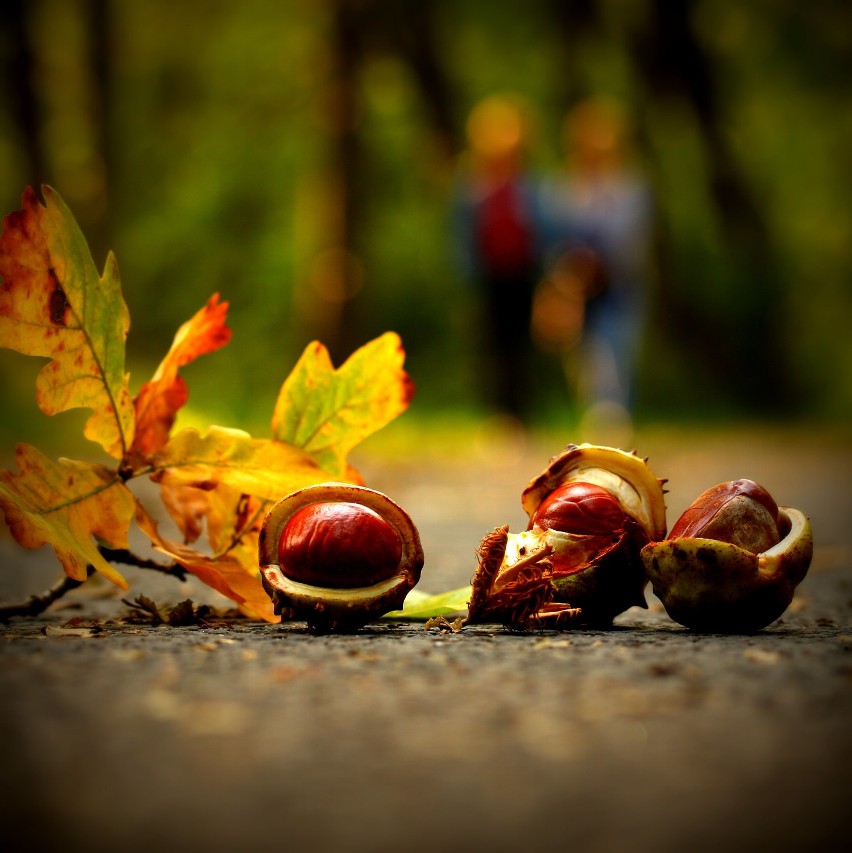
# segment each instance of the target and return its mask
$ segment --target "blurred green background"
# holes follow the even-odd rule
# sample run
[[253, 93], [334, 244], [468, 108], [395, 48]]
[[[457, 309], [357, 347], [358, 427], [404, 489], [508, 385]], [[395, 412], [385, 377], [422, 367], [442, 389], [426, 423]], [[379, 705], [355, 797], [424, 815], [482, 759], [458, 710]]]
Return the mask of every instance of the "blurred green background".
[[[48, 183], [58, 190], [78, 218], [100, 269], [109, 249], [115, 250], [132, 318], [127, 357], [135, 388], [151, 374], [178, 326], [218, 291], [231, 304], [232, 343], [186, 369], [192, 395], [188, 418], [242, 427], [264, 436], [279, 385], [308, 341], [322, 339], [338, 363], [355, 348], [389, 328], [401, 334], [418, 392], [405, 418], [428, 424], [486, 417], [488, 384], [477, 359], [483, 306], [455, 263], [448, 206], [470, 108], [493, 91], [516, 91], [535, 107], [534, 165], [545, 172], [561, 165], [559, 128], [566, 111], [583, 96], [605, 93], [623, 100], [635, 125], [639, 155], [658, 198], [651, 316], [642, 350], [636, 421], [799, 421], [843, 424], [852, 416], [852, 281], [850, 52], [852, 19], [848, 2], [607, 0], [487, 2], [476, 0], [266, 0], [183, 2], [156, 0], [9, 0], [3, 6], [0, 136], [0, 209], [18, 209], [23, 186]], [[0, 376], [11, 393], [3, 415], [4, 444], [56, 433], [32, 402], [36, 360], [1, 351]], [[578, 409], [555, 358], [541, 352], [529, 379], [533, 424], [570, 433]]]

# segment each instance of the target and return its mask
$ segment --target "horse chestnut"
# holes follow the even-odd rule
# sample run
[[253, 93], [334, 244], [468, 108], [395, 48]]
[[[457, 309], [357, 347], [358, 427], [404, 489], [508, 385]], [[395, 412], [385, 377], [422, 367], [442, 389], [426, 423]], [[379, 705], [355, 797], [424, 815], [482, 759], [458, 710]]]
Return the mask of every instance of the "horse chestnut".
[[600, 534], [609, 534], [622, 527], [625, 513], [611, 493], [604, 488], [587, 482], [573, 481], [560, 486], [541, 502], [530, 517], [529, 528], [537, 525], [543, 528], [570, 533], [591, 535]]
[[262, 582], [278, 614], [291, 614], [305, 619], [310, 630], [318, 633], [356, 630], [372, 619], [402, 607], [407, 594], [419, 580], [424, 558], [418, 532], [409, 516], [388, 497], [377, 491], [344, 483], [324, 483], [299, 490], [279, 500], [266, 514], [260, 533], [259, 556]]
[[755, 553], [766, 550], [779, 542], [778, 521], [778, 506], [767, 490], [752, 480], [740, 479], [711, 487], [701, 494], [687, 509], [671, 529], [669, 539], [696, 537], [732, 543]]
[[402, 542], [393, 526], [372, 509], [350, 501], [311, 503], [296, 512], [285, 525], [279, 544], [279, 564], [288, 577], [302, 582], [337, 588], [372, 585], [390, 577], [396, 572], [402, 553]]
[[663, 481], [657, 479], [643, 459], [615, 448], [572, 444], [523, 490], [521, 502], [530, 520], [526, 531], [512, 535], [505, 526], [487, 535], [480, 545], [467, 622], [500, 621], [512, 627], [524, 628], [533, 625], [556, 627], [577, 624], [599, 627], [610, 626], [615, 616], [634, 605], [645, 606], [644, 589], [648, 582], [638, 552], [647, 541], [664, 536], [666, 526]]
[[804, 579], [811, 562], [813, 547], [811, 526], [806, 516], [798, 510], [778, 505], [765, 489], [753, 481], [741, 479], [716, 485], [700, 495], [674, 525], [667, 539], [646, 545], [641, 553], [648, 577], [670, 617], [684, 626], [696, 631], [749, 633], [762, 629], [782, 615], [791, 602], [797, 585]]

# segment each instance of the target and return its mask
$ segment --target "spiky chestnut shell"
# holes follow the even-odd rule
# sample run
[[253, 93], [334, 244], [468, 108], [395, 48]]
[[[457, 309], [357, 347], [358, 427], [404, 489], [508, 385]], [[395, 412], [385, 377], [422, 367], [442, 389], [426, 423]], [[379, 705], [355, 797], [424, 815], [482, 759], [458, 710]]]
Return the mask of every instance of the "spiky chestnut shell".
[[791, 603], [796, 588], [806, 575], [812, 558], [813, 540], [810, 522], [801, 511], [788, 507], [778, 507], [765, 490], [750, 481], [741, 480], [719, 485], [707, 490], [689, 507], [664, 541], [646, 545], [640, 554], [653, 588], [670, 617], [682, 625], [695, 631], [726, 633], [751, 633], [762, 629], [780, 617]]
[[513, 630], [527, 630], [532, 627], [567, 628], [580, 614], [579, 609], [563, 603], [554, 602], [553, 567], [549, 558], [552, 549], [550, 545], [542, 541], [540, 535], [542, 528], [537, 528], [534, 536], [531, 531], [511, 535], [507, 524], [484, 536], [477, 551], [478, 565], [473, 578], [466, 624], [498, 622]]
[[307, 622], [309, 629], [316, 633], [351, 632], [392, 610], [400, 609], [407, 594], [419, 581], [424, 559], [418, 531], [408, 514], [387, 496], [375, 490], [343, 483], [330, 482], [304, 488], [284, 497], [271, 507], [264, 519], [260, 533], [259, 558], [263, 586], [272, 599], [276, 614], [291, 613]]
[[636, 455], [616, 448], [586, 444], [576, 445], [572, 444], [550, 462], [547, 468], [527, 485], [522, 494], [522, 505], [528, 516], [533, 517], [540, 504], [558, 488], [566, 483], [581, 482], [602, 487], [616, 499], [624, 511], [638, 522], [645, 530], [650, 540], [660, 540], [666, 536], [666, 510], [663, 486], [666, 481], [656, 477], [645, 460]]
[[[583, 625], [601, 627], [610, 625], [614, 617], [633, 605], [646, 606], [644, 590], [647, 580], [639, 552], [653, 537], [665, 537], [666, 521], [663, 482], [654, 476], [644, 459], [614, 448], [586, 445], [570, 445], [538, 476], [531, 481], [522, 494], [522, 504], [529, 516], [528, 530], [513, 535], [504, 527], [487, 536], [481, 547], [468, 618], [470, 622], [492, 618], [514, 627]], [[494, 553], [496, 543], [500, 545], [501, 564], [487, 569], [483, 553]]]
[[[644, 592], [647, 580], [640, 554], [641, 548], [650, 541], [664, 537], [666, 532], [664, 481], [657, 478], [644, 459], [616, 448], [585, 444], [568, 446], [563, 453], [553, 459], [546, 469], [529, 483], [522, 495], [522, 505], [529, 516], [531, 529], [541, 524], [541, 517], [553, 516], [561, 494], [584, 511], [585, 522], [547, 531], [542, 538], [552, 547], [554, 601], [568, 603], [582, 610], [577, 623], [603, 627], [609, 625], [615, 617], [631, 606], [647, 607]], [[585, 556], [576, 554], [579, 546], [585, 546]]]

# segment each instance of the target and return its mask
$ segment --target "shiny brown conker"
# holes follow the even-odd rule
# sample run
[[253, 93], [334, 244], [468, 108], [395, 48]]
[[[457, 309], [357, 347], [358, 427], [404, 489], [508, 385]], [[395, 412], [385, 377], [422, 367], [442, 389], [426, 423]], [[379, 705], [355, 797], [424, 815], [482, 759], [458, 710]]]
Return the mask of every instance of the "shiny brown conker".
[[542, 501], [531, 516], [529, 525], [530, 529], [536, 524], [542, 528], [583, 535], [608, 535], [623, 528], [625, 513], [613, 495], [603, 487], [580, 481], [573, 481], [560, 486]]
[[367, 586], [388, 579], [397, 571], [402, 554], [402, 544], [396, 529], [375, 511], [361, 504], [345, 501], [312, 503], [298, 510], [285, 525], [278, 547], [279, 564], [287, 576], [293, 580], [333, 588], [349, 588]]
[[702, 538], [731, 543], [754, 553], [765, 551], [780, 541], [778, 522], [778, 506], [767, 490], [752, 480], [740, 479], [715, 485], [704, 491], [687, 509], [671, 529], [668, 539]]

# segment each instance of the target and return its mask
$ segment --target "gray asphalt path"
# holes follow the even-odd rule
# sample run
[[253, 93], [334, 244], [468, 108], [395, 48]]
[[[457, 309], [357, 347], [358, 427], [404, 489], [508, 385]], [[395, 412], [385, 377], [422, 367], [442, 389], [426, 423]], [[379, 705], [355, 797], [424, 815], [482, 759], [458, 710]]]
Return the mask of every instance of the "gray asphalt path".
[[[743, 636], [694, 635], [670, 621], [655, 599], [620, 616], [613, 630], [511, 634], [494, 625], [447, 632], [397, 623], [371, 625], [355, 636], [311, 637], [299, 623], [271, 627], [238, 620], [204, 627], [155, 627], [118, 621], [128, 610], [105, 584], [88, 584], [39, 619], [16, 620], [0, 629], [0, 782], [4, 850], [253, 850], [342, 851], [441, 850], [711, 851], [847, 849], [852, 749], [852, 554], [848, 498], [852, 444], [839, 432], [788, 430], [705, 433], [657, 429], [639, 435], [638, 449], [669, 482], [669, 524], [705, 486], [746, 475], [763, 483], [781, 503], [797, 506], [812, 516], [817, 544], [813, 566], [785, 617], [757, 635]], [[369, 482], [407, 507], [420, 529], [428, 559], [421, 588], [436, 592], [467, 582], [480, 536], [502, 522], [521, 527], [520, 490], [560, 446], [503, 435], [488, 435], [450, 455], [425, 448], [417, 461], [367, 451], [357, 462]], [[38, 590], [56, 574], [49, 559], [0, 540], [3, 599]], [[206, 589], [128, 571], [134, 590], [162, 600], [218, 601]], [[95, 626], [73, 635], [61, 628], [75, 615]]]

